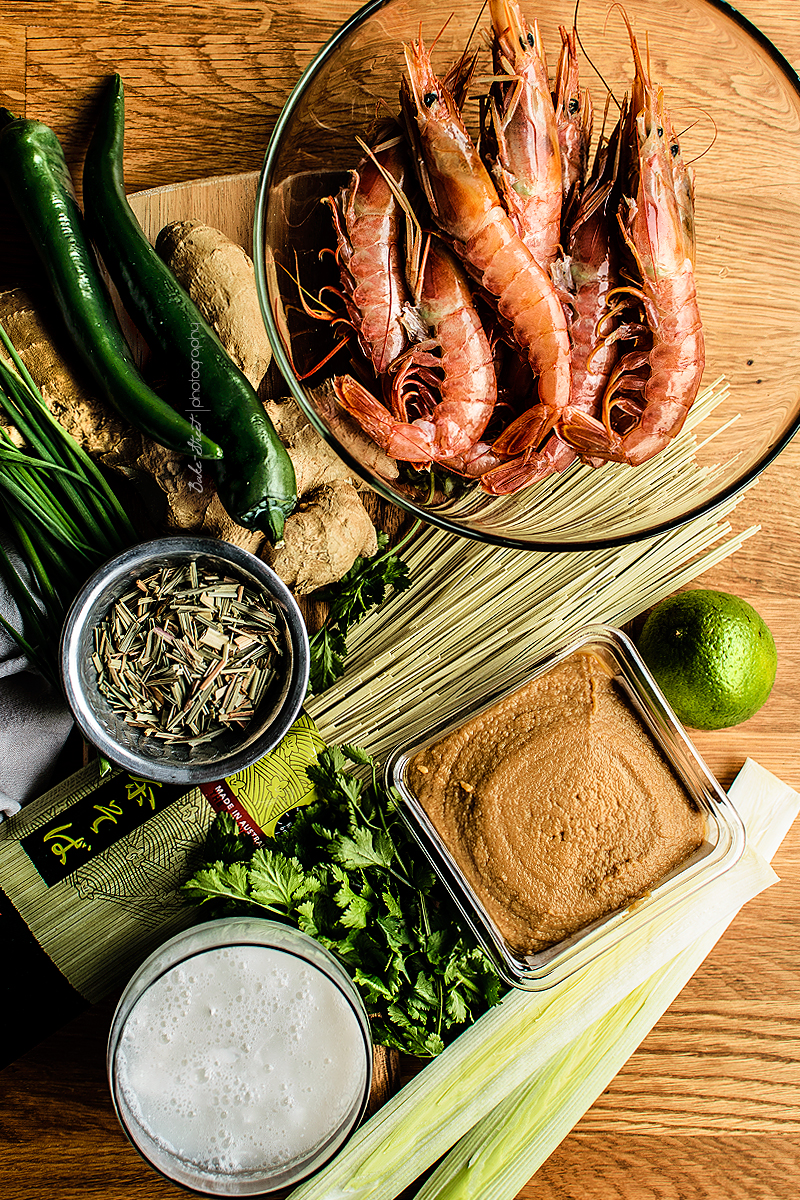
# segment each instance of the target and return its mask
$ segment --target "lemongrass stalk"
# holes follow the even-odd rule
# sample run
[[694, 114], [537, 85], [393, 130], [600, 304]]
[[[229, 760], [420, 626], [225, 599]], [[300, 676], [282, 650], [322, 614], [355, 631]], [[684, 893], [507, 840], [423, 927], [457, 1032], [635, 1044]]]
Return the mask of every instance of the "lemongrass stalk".
[[[16, 512], [7, 513], [10, 527], [16, 539], [21, 558], [30, 574], [31, 583], [35, 588], [44, 613], [57, 608], [64, 609], [64, 596], [74, 589], [75, 581], [78, 576], [78, 557], [69, 544], [50, 541], [38, 534], [35, 543], [30, 530], [23, 525]], [[91, 570], [91, 559], [85, 565], [86, 574]], [[34, 600], [34, 607], [39, 602]]]
[[[38, 653], [38, 647], [44, 636], [41, 625], [37, 623], [39, 615], [28, 594], [24, 594], [20, 597], [13, 596], [23, 617], [23, 622], [29, 633], [28, 637], [22, 633], [8, 620], [0, 613], [0, 625], [19, 646], [31, 661], [35, 661]], [[0, 546], [0, 562], [6, 558]], [[26, 606], [31, 603], [31, 613], [27, 612]]]
[[18, 645], [31, 662], [35, 660], [37, 653], [36, 646], [31, 643], [21, 634], [15, 628], [1, 613], [0, 616], [0, 625]]
[[[566, 1050], [481, 1119], [440, 1164], [418, 1192], [414, 1200], [512, 1200], [611, 1081], [699, 967], [732, 920], [734, 913], [716, 924], [575, 1039]], [[744, 821], [751, 847], [769, 862], [800, 810], [800, 795], [749, 759], [728, 792]]]
[[[36, 463], [51, 470], [66, 471], [70, 468], [70, 456], [64, 453], [66, 442], [51, 425], [54, 419], [40, 397], [27, 395], [26, 390], [27, 385], [0, 359], [0, 388], [5, 394], [4, 406], [8, 415], [28, 446], [30, 453], [26, 454], [18, 450], [22, 469], [34, 469]], [[56, 481], [61, 491], [62, 499], [69, 506], [74, 506], [84, 521], [89, 517], [78, 490], [68, 477], [62, 476]]]
[[7, 464], [13, 479], [13, 468], [17, 468], [17, 474], [27, 478], [30, 485], [37, 484], [42, 496], [52, 500], [54, 491], [62, 491], [61, 508], [73, 507], [84, 527], [91, 529], [93, 537], [108, 543], [108, 535], [92, 509], [81, 494], [81, 488], [85, 493], [87, 499], [91, 498], [94, 504], [98, 500], [103, 501], [102, 493], [92, 482], [73, 468], [59, 463], [38, 460], [20, 450], [9, 441], [9, 444], [0, 444], [0, 462]]
[[[89, 476], [64, 463], [48, 458], [38, 458], [19, 449], [6, 434], [0, 444], [0, 476], [0, 486], [22, 505], [22, 513], [36, 517], [51, 535], [71, 546], [80, 546], [91, 555], [96, 554], [100, 541], [109, 553], [114, 546], [107, 530], [115, 528], [106, 520], [98, 520], [98, 500], [101, 511], [105, 503], [102, 493]], [[88, 531], [94, 545], [90, 547], [81, 539], [81, 529]], [[38, 453], [51, 453], [46, 447]]]
[[23, 468], [45, 474], [52, 474], [61, 478], [68, 478], [90, 488], [99, 495], [98, 491], [92, 484], [88, 483], [80, 473], [69, 467], [55, 462], [46, 462], [33, 458], [17, 447], [4, 430], [0, 429], [0, 433], [7, 440], [0, 444], [0, 459], [11, 464], [15, 464]]
[[13, 471], [6, 471], [0, 484], [4, 492], [19, 505], [22, 513], [36, 523], [48, 536], [65, 545], [71, 546], [83, 555], [92, 553], [92, 549], [85, 539], [81, 537], [80, 527], [65, 509], [49, 495], [41, 489], [36, 480], [24, 477], [20, 479]]
[[[26, 564], [29, 574], [25, 576], [0, 543], [0, 572], [4, 576], [10, 597], [15, 601], [26, 624], [29, 617], [37, 635], [42, 635], [47, 623], [46, 605], [37, 603], [29, 589], [29, 580], [32, 587], [38, 585], [37, 571], [42, 569], [35, 554]], [[9, 513], [10, 527], [16, 531], [14, 517]], [[20, 543], [25, 549], [25, 538]], [[13, 636], [18, 636], [14, 630]]]
[[291, 1200], [392, 1200], [453, 1146], [486, 1113], [565, 1050], [592, 1025], [683, 950], [775, 880], [774, 872], [760, 855], [748, 848], [735, 866], [704, 887], [701, 904], [693, 892], [643, 926], [632, 926], [626, 939], [565, 980], [542, 992], [514, 990], [464, 1032], [362, 1127], [329, 1166], [291, 1193]]
[[[35, 395], [39, 394], [37, 386], [5, 328], [0, 323], [0, 341], [13, 366], [15, 372], [24, 385], [27, 393]], [[8, 369], [0, 357], [0, 365], [7, 371]]]

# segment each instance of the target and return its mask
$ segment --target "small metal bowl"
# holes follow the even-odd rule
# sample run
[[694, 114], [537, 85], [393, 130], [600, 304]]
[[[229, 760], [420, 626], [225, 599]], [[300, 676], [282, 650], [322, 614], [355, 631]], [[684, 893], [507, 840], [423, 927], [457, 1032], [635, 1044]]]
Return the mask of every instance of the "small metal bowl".
[[[309, 648], [306, 627], [296, 601], [278, 576], [256, 556], [228, 542], [210, 538], [178, 536], [143, 542], [107, 562], [90, 578], [68, 612], [61, 638], [60, 663], [62, 685], [73, 716], [84, 737], [110, 760], [138, 776], [154, 781], [190, 785], [211, 782], [245, 769], [273, 749], [292, 725], [299, 712], [306, 693], [309, 671]], [[232, 573], [244, 583], [270, 599], [276, 611], [284, 644], [280, 684], [270, 689], [245, 729], [227, 733], [200, 747], [162, 744], [125, 724], [100, 692], [93, 659], [93, 630], [132, 583], [170, 563], [180, 564], [198, 560]]]

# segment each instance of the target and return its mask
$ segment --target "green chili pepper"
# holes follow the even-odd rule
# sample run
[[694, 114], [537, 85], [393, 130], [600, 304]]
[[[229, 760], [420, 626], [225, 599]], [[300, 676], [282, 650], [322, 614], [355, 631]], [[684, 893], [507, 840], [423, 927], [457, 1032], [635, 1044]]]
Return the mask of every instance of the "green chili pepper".
[[291, 461], [250, 382], [237, 367], [195, 305], [150, 244], [126, 199], [123, 176], [124, 96], [121, 78], [116, 74], [103, 94], [98, 121], [87, 151], [83, 179], [84, 204], [88, 228], [119, 291], [123, 303], [153, 349], [159, 351], [172, 376], [184, 381], [188, 406], [200, 424], [223, 447], [224, 459], [214, 470], [218, 493], [227, 512], [242, 525], [263, 530], [275, 541], [282, 537], [285, 518], [296, 505], [296, 481]]
[[73, 343], [102, 398], [152, 439], [175, 451], [209, 459], [221, 459], [223, 450], [151, 389], [141, 375], [120, 326], [88, 240], [61, 145], [52, 129], [38, 122], [14, 117], [7, 109], [0, 109], [0, 175], [36, 250]]

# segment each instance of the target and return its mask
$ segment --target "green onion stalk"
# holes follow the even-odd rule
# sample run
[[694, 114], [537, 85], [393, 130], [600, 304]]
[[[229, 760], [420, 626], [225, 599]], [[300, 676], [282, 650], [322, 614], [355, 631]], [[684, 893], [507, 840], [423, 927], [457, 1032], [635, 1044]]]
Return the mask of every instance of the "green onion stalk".
[[5, 356], [0, 353], [0, 406], [25, 443], [20, 450], [5, 427], [0, 425], [0, 519], [4, 519], [5, 545], [0, 542], [0, 575], [21, 617], [21, 630], [0, 614], [0, 624], [22, 650], [31, 665], [51, 684], [58, 685], [58, 645], [65, 615], [77, 592], [96, 568], [136, 540], [136, 532], [119, 501], [91, 458], [54, 418], [2, 325], [0, 339]]

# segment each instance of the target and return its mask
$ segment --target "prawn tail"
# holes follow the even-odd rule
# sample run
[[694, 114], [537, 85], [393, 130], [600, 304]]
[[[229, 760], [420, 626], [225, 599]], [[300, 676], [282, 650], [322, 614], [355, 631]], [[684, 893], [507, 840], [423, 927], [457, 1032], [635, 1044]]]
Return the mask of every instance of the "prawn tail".
[[442, 458], [439, 463], [445, 469], [469, 479], [476, 480], [488, 471], [502, 464], [504, 460], [494, 452], [490, 443], [485, 441], [478, 441], [466, 452], [455, 456]]
[[493, 449], [497, 454], [514, 457], [532, 450], [539, 445], [545, 436], [551, 432], [558, 418], [558, 411], [540, 403], [531, 407], [514, 420], [493, 442]]
[[352, 376], [346, 375], [333, 378], [333, 390], [340, 405], [381, 448], [389, 457], [422, 466], [429, 464], [433, 459], [432, 426], [427, 422], [412, 423], [397, 421], [388, 408]]
[[559, 425], [559, 434], [580, 456], [584, 461], [595, 459], [602, 461], [625, 462], [627, 458], [622, 438], [594, 416], [580, 410], [570, 408], [565, 411]]
[[565, 470], [576, 458], [576, 451], [566, 444], [554, 433], [549, 438], [542, 450], [521, 454], [483, 473], [480, 482], [481, 489], [489, 495], [509, 495], [517, 493], [551, 474]]

